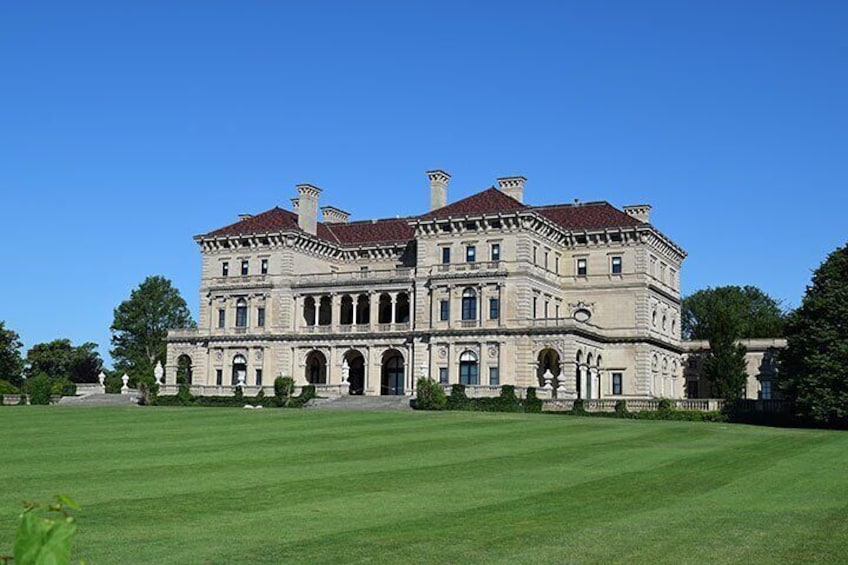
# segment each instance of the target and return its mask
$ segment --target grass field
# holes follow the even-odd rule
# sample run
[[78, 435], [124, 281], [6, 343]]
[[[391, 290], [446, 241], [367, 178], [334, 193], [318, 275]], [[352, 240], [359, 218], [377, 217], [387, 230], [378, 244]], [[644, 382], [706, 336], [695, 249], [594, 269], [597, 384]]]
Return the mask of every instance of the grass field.
[[357, 562], [380, 563], [427, 562], [451, 563], [684, 562], [806, 563], [848, 561], [848, 432], [773, 429], [721, 424], [638, 421], [521, 414], [348, 412], [280, 410], [249, 411], [237, 409], [0, 407], [0, 485], [0, 553], [9, 553], [21, 500], [68, 493], [82, 505], [74, 554], [88, 563]]

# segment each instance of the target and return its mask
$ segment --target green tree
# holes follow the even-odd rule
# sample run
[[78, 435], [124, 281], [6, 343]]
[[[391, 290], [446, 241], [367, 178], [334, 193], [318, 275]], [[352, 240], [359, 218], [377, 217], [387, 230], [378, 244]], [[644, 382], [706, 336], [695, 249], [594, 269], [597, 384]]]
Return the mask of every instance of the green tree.
[[696, 292], [683, 299], [681, 319], [683, 338], [697, 340], [701, 339], [708, 340], [712, 334], [712, 326], [716, 312], [723, 312], [727, 319], [723, 320], [723, 324], [730, 323], [738, 339], [777, 337], [781, 337], [784, 331], [785, 315], [780, 302], [754, 286], [724, 286], [704, 289]]
[[710, 316], [709, 352], [705, 356], [702, 374], [709, 383], [715, 396], [730, 400], [735, 400], [743, 397], [747, 380], [746, 348], [741, 344], [737, 343], [738, 337], [738, 325], [731, 312], [725, 309], [719, 309]]
[[160, 276], [149, 276], [131, 293], [129, 299], [122, 302], [114, 311], [114, 320], [111, 327], [112, 336], [111, 340], [112, 346], [111, 354], [115, 362], [115, 368], [120, 372], [126, 372], [135, 383], [140, 378], [152, 381], [154, 367], [158, 361], [165, 365], [167, 333], [169, 329], [180, 329], [196, 327], [186, 304], [179, 292], [168, 279]]
[[22, 385], [23, 360], [20, 351], [23, 346], [19, 336], [15, 331], [6, 328], [4, 322], [0, 320], [0, 379], [5, 380], [17, 387]]
[[789, 318], [786, 331], [787, 347], [781, 354], [781, 373], [780, 388], [787, 399], [794, 401], [798, 414], [823, 424], [848, 424], [848, 244], [832, 252], [813, 274], [812, 284], [808, 286], [801, 305]]
[[97, 344], [90, 342], [74, 347], [69, 339], [57, 339], [50, 342], [35, 345], [27, 351], [25, 373], [28, 379], [42, 373], [47, 375], [53, 380], [65, 380], [77, 383], [88, 383], [97, 382], [98, 373], [103, 369], [103, 362], [97, 350]]

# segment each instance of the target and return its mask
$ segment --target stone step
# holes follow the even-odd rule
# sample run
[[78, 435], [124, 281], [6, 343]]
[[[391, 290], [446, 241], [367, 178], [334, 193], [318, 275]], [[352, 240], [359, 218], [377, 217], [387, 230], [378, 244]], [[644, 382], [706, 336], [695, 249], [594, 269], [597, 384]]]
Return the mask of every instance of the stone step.
[[118, 405], [123, 406], [137, 404], [138, 400], [138, 394], [134, 392], [126, 395], [120, 394], [91, 394], [83, 396], [62, 397], [58, 403], [60, 405], [87, 406], [113, 406]]
[[404, 396], [364, 396], [353, 395], [331, 398], [319, 398], [311, 401], [305, 405], [306, 408], [319, 409], [356, 410], [411, 410], [410, 401], [412, 397]]

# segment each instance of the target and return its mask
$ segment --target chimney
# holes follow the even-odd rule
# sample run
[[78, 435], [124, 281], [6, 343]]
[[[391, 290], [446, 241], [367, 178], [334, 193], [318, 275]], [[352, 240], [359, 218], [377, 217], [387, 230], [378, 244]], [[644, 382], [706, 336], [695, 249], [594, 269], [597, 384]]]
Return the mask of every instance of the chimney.
[[516, 176], [512, 177], [505, 177], [497, 179], [499, 190], [511, 197], [519, 202], [523, 203], [524, 187], [527, 179], [522, 176]]
[[426, 171], [430, 184], [430, 211], [443, 207], [447, 204], [447, 184], [450, 179], [450, 175], [444, 171], [440, 170]]
[[298, 217], [298, 224], [301, 229], [309, 234], [316, 235], [317, 226], [318, 199], [322, 189], [309, 184], [300, 184], [296, 187], [299, 194], [297, 207]]
[[347, 223], [349, 219], [350, 215], [349, 213], [333, 206], [325, 206], [321, 208], [323, 218], [323, 222], [331, 224], [338, 223]]
[[248, 213], [238, 214], [239, 221], [244, 221], [248, 220], [253, 217], [253, 215]]
[[625, 213], [643, 223], [649, 223], [650, 212], [652, 208], [649, 204], [641, 204], [639, 205], [634, 205], [624, 206], [623, 210]]
[[291, 198], [292, 208], [294, 212], [297, 212], [299, 207], [299, 199], [297, 198]]

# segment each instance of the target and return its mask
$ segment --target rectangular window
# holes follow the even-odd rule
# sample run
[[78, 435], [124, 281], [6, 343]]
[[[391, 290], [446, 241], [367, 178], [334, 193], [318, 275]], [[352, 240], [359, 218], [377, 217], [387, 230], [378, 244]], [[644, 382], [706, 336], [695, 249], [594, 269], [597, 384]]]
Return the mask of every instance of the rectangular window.
[[694, 398], [699, 398], [698, 380], [688, 380], [687, 383], [687, 388], [686, 392], [687, 394], [687, 398], [693, 399]]
[[261, 258], [260, 268], [261, 274], [264, 275], [268, 273], [268, 260], [267, 258], [263, 258], [262, 260]]
[[440, 321], [448, 321], [450, 313], [450, 305], [449, 300], [440, 300]]
[[537, 263], [537, 256], [538, 248], [534, 246], [532, 252], [532, 261], [535, 266]]
[[560, 317], [560, 311], [561, 307], [560, 303], [556, 303], [555, 306], [555, 316], [558, 320]]
[[223, 373], [222, 369], [216, 369], [216, 382], [217, 386], [222, 386], [223, 382]]
[[537, 307], [538, 299], [537, 297], [533, 297], [532, 308], [532, 317], [534, 320], [537, 316]]
[[560, 261], [560, 257], [556, 255], [555, 260], [555, 273], [558, 274], [559, 274]]
[[576, 271], [578, 276], [587, 276], [587, 259], [583, 258], [579, 258], [577, 261], [577, 267]]
[[475, 262], [476, 258], [476, 250], [475, 246], [471, 245], [470, 245], [466, 247], [466, 261], [470, 263], [471, 263]]
[[222, 262], [222, 276], [226, 277], [227, 276], [229, 275], [229, 264], [227, 261], [223, 261], [225, 262]]
[[544, 253], [544, 266], [545, 270], [548, 270], [549, 262], [549, 254], [546, 250]]
[[494, 320], [499, 318], [499, 298], [490, 298], [489, 303], [489, 318]]
[[226, 313], [225, 309], [219, 309], [218, 312], [218, 328], [223, 328], [225, 327], [226, 319]]
[[500, 244], [496, 243], [491, 245], [491, 261], [500, 261]]
[[612, 256], [611, 259], [611, 274], [622, 274], [622, 258], [619, 256]]
[[256, 370], [255, 368], [255, 383], [258, 387], [262, 385], [262, 379], [263, 373], [262, 369], [257, 368]]
[[763, 380], [761, 383], [761, 393], [760, 398], [764, 400], [770, 400], [772, 397], [772, 385], [771, 381], [767, 380]]
[[622, 395], [622, 373], [612, 373], [612, 395]]
[[489, 367], [489, 386], [500, 386], [499, 379], [499, 367]]
[[439, 383], [442, 384], [449, 384], [448, 368], [444, 367], [440, 367], [439, 370]]
[[543, 307], [544, 309], [544, 317], [546, 320], [549, 316], [549, 301], [545, 300], [544, 303]]
[[265, 308], [260, 306], [257, 310], [257, 326], [260, 327], [264, 327], [265, 325]]
[[241, 275], [246, 277], [249, 273], [249, 261], [247, 260], [242, 260], [241, 265]]
[[451, 251], [450, 247], [443, 247], [442, 250], [442, 261], [441, 259], [442, 264], [449, 264], [451, 261]]

